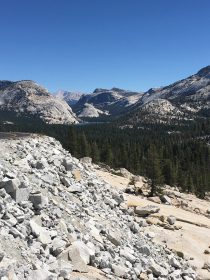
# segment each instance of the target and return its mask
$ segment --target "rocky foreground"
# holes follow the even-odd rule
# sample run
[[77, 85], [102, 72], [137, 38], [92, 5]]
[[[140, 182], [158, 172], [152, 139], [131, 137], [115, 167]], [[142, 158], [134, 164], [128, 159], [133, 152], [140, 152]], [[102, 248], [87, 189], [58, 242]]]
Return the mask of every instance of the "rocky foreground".
[[115, 189], [96, 175], [90, 162], [84, 159], [80, 160], [74, 158], [61, 147], [60, 143], [49, 137], [32, 136], [24, 139], [14, 140], [0, 140], [0, 279], [27, 279], [31, 280], [60, 279], [58, 280], [69, 279], [75, 280], [96, 279], [93, 275], [89, 278], [89, 270], [93, 267], [100, 269], [102, 279], [169, 279], [173, 280], [178, 279], [191, 280], [196, 278], [195, 272], [186, 261], [174, 254], [164, 246], [153, 243], [153, 235], [143, 231], [145, 220], [137, 215], [156, 211], [155, 206], [145, 209], [139, 209], [134, 216], [134, 211], [125, 206], [123, 192]]

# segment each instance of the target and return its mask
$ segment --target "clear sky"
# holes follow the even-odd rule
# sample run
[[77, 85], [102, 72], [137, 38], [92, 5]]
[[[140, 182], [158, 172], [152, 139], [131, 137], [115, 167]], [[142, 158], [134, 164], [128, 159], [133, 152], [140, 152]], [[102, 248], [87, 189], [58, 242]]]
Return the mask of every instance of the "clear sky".
[[0, 79], [16, 80], [27, 79], [32, 79], [43, 85], [53, 92], [59, 89], [74, 90], [89, 92], [98, 87], [110, 88], [114, 86], [134, 90], [144, 91], [150, 88], [165, 85], [195, 73], [201, 68], [210, 64], [210, 0], [205, 0], [0, 0]]

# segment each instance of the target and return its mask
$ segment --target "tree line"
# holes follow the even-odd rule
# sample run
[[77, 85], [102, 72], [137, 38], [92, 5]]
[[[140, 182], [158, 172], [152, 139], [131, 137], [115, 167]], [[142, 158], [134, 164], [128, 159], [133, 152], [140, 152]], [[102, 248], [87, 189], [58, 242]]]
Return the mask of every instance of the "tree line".
[[145, 176], [151, 179], [154, 193], [155, 186], [163, 184], [180, 187], [183, 191], [196, 193], [200, 197], [204, 197], [206, 192], [210, 191], [210, 150], [208, 146], [194, 136], [195, 129], [190, 136], [190, 130], [185, 133], [180, 132], [169, 134], [163, 127], [156, 130], [144, 129], [121, 129], [115, 126], [109, 125], [88, 125], [88, 126], [76, 128], [74, 127], [69, 128], [68, 137], [68, 148], [73, 155], [77, 157], [88, 156], [92, 157], [94, 162], [103, 162], [114, 168], [124, 167], [134, 174]]
[[[174, 185], [179, 187], [184, 191], [189, 192], [193, 192], [200, 197], [204, 197], [206, 192], [210, 192], [210, 149], [205, 140], [207, 135], [210, 135], [210, 120], [199, 120], [177, 126], [161, 125], [146, 125], [139, 127], [134, 127], [133, 129], [123, 128], [117, 123], [99, 124], [92, 124], [77, 126], [53, 125], [49, 125], [35, 118], [31, 118], [4, 113], [0, 115], [0, 131], [17, 131], [39, 133], [51, 136], [59, 140], [65, 148], [69, 150], [74, 157], [91, 156], [94, 162], [103, 162], [115, 168], [123, 167], [129, 170], [130, 172], [150, 178], [153, 186], [164, 184]], [[13, 122], [13, 124], [4, 123], [4, 120]]]

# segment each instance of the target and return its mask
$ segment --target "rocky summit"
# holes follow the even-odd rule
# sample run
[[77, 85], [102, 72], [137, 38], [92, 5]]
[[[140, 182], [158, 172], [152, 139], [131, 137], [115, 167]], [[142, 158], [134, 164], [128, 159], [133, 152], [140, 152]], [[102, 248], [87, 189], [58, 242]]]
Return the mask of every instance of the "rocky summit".
[[[86, 158], [79, 160], [71, 156], [60, 144], [52, 138], [32, 135], [24, 138], [13, 140], [0, 140], [0, 278], [6, 280], [21, 280], [25, 279], [36, 280], [57, 279], [61, 280], [112, 279], [167, 279], [176, 280], [180, 279], [189, 280], [197, 279], [195, 272], [185, 260], [176, 255], [164, 246], [153, 243], [151, 235], [144, 233], [143, 218], [133, 211], [125, 206], [123, 192], [115, 189], [97, 176], [90, 159]], [[155, 213], [159, 209], [144, 209], [144, 214]], [[97, 270], [99, 276], [95, 276]], [[94, 272], [90, 273], [94, 268]]]
[[57, 98], [49, 93], [46, 89], [32, 81], [20, 81], [16, 82], [6, 81], [0, 81], [0, 111], [6, 111], [15, 113], [19, 115], [32, 116], [38, 118], [42, 120], [46, 123], [55, 124], [68, 124], [77, 123], [78, 121], [72, 110], [68, 104], [64, 101]]

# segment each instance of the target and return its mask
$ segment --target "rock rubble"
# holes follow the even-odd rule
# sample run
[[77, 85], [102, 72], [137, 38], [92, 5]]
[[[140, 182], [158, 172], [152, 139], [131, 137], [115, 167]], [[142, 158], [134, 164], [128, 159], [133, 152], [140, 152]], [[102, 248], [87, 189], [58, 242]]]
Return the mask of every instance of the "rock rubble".
[[[90, 161], [73, 158], [68, 152], [63, 149], [60, 143], [49, 137], [34, 136], [18, 140], [0, 140], [0, 279], [22, 280], [26, 279], [35, 280], [56, 279], [63, 280], [73, 279], [70, 273], [77, 271], [84, 274], [78, 279], [83, 279], [90, 266], [94, 266], [102, 271], [107, 279], [167, 279], [176, 280], [180, 279], [189, 280], [197, 279], [195, 272], [186, 261], [175, 255], [165, 247], [152, 243], [152, 236], [144, 233], [145, 221], [125, 206], [123, 193], [114, 189], [96, 176]], [[159, 209], [142, 209], [138, 208], [136, 213], [144, 214], [155, 213]]]

